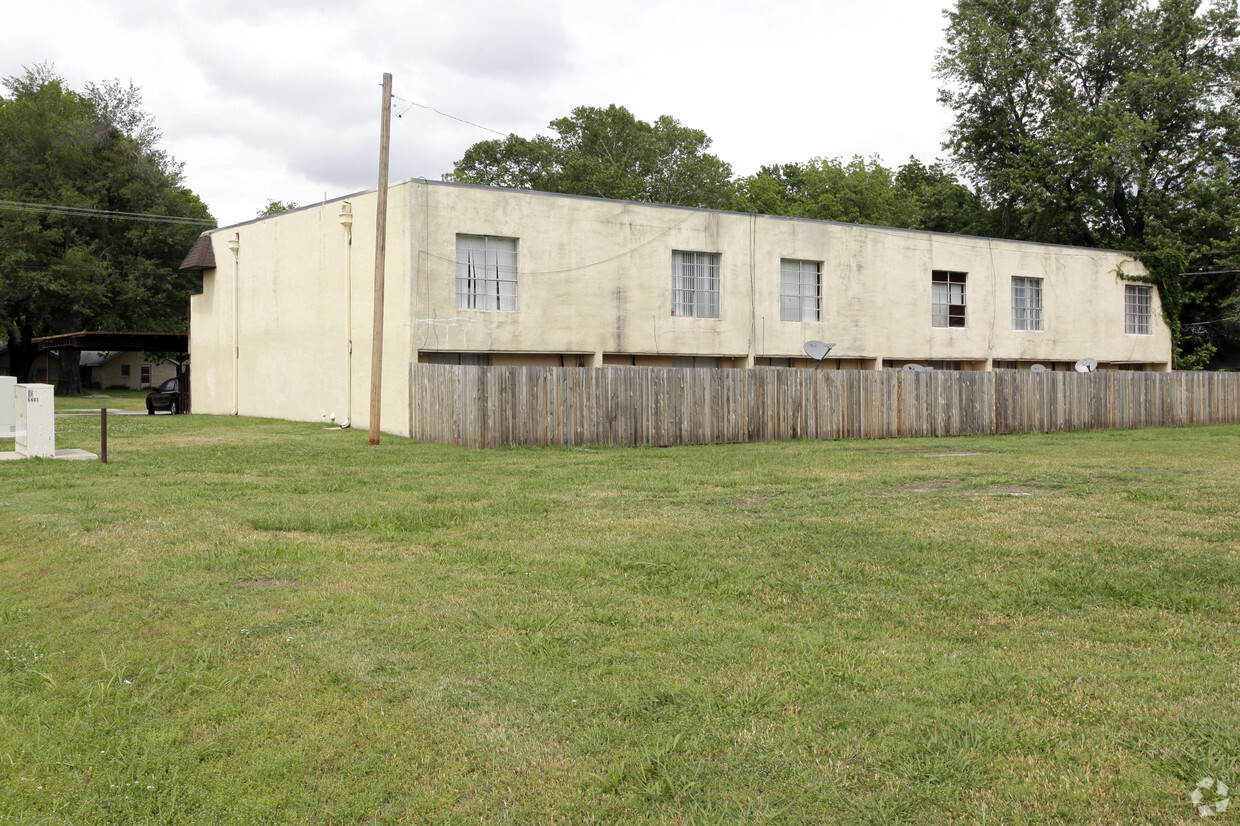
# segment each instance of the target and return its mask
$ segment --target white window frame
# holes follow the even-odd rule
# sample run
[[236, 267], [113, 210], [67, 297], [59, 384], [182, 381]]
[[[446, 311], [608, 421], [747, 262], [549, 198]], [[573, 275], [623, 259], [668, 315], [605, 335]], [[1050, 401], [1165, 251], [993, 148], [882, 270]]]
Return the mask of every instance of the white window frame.
[[719, 253], [683, 251], [673, 251], [672, 284], [672, 315], [680, 317], [709, 318], [720, 319], [720, 271], [721, 257]]
[[1152, 335], [1152, 287], [1147, 285], [1125, 284], [1125, 333], [1133, 335]]
[[793, 322], [821, 322], [821, 262], [791, 259], [780, 259], [780, 316], [782, 321]]
[[517, 299], [517, 238], [457, 234], [456, 309], [464, 310], [516, 312], [518, 308]]
[[1043, 331], [1042, 302], [1042, 278], [1012, 276], [1011, 284], [1012, 329], [1018, 331]]
[[139, 381], [142, 386], [148, 386], [151, 384], [152, 370], [152, 366], [149, 364], [140, 364], [140, 377]]
[[932, 326], [938, 328], [965, 328], [967, 324], [967, 308], [966, 297], [967, 273], [954, 271], [934, 270], [932, 274]]

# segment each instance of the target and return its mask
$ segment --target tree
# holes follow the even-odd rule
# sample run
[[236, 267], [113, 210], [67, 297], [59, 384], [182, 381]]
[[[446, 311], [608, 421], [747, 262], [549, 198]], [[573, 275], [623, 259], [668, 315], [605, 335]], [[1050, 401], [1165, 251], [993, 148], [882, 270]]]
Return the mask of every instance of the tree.
[[908, 227], [914, 223], [916, 206], [909, 194], [896, 188], [893, 172], [875, 159], [865, 159], [858, 156], [845, 165], [839, 159], [817, 158], [807, 162], [762, 167], [757, 174], [738, 182], [739, 204], [742, 209], [767, 214], [785, 215], [815, 219], [898, 227]]
[[257, 217], [266, 217], [299, 208], [299, 204], [295, 202], [285, 202], [273, 199], [269, 199], [266, 205], [258, 211]]
[[736, 208], [743, 211], [817, 219], [958, 233], [983, 234], [987, 226], [987, 212], [977, 195], [938, 164], [927, 167], [913, 157], [897, 173], [882, 165], [877, 158], [854, 157], [847, 165], [836, 159], [817, 158], [808, 162], [763, 166], [756, 175], [738, 179]]
[[482, 141], [469, 148], [445, 179], [468, 183], [697, 207], [724, 208], [732, 203], [731, 166], [706, 151], [712, 143], [704, 132], [683, 126], [676, 119], [661, 115], [653, 124], [638, 120], [625, 108], [612, 105], [606, 108], [578, 107], [569, 116], [552, 121], [549, 126], [557, 135], [523, 138], [513, 134], [501, 140]]
[[[0, 96], [0, 218], [0, 338], [8, 341], [12, 370], [25, 381], [34, 357], [33, 337], [92, 328], [173, 332], [186, 329], [188, 295], [201, 288], [195, 273], [179, 273], [177, 267], [201, 230], [216, 224], [199, 198], [182, 185], [181, 166], [159, 148], [159, 135], [150, 116], [141, 110], [138, 89], [116, 83], [88, 86], [84, 94], [70, 90], [48, 65], [39, 65], [2, 82], [9, 96]], [[80, 390], [75, 350], [62, 352], [62, 393]]]
[[911, 228], [937, 232], [985, 236], [995, 235], [993, 215], [976, 192], [962, 183], [939, 162], [927, 166], [911, 156], [909, 161], [898, 170], [893, 184], [913, 200], [915, 217]]
[[948, 143], [957, 163], [998, 211], [1001, 234], [1025, 239], [1134, 250], [1153, 275], [1172, 329], [1178, 367], [1201, 366], [1213, 345], [1183, 334], [1185, 327], [1225, 309], [1221, 301], [1235, 299], [1236, 276], [1187, 275], [1190, 265], [1212, 272], [1228, 269], [1225, 250], [1235, 249], [1240, 232], [1240, 57], [1235, 0], [1223, 0], [1207, 6], [1195, 0], [960, 0], [948, 17], [947, 48], [940, 52], [936, 69], [945, 84], [939, 98], [955, 112]]

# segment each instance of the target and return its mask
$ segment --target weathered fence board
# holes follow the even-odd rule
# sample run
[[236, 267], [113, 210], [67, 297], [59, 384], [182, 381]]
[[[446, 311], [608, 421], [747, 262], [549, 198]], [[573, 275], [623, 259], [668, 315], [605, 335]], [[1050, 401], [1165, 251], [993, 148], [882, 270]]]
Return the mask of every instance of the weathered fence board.
[[479, 448], [513, 444], [536, 445], [605, 444], [619, 446], [757, 442], [800, 438], [835, 439], [985, 434], [1240, 422], [1240, 374], [1195, 372], [1151, 373], [1109, 371], [1093, 373], [846, 371], [777, 368], [727, 369], [624, 367], [580, 368], [492, 367], [411, 364], [410, 401], [414, 439]]

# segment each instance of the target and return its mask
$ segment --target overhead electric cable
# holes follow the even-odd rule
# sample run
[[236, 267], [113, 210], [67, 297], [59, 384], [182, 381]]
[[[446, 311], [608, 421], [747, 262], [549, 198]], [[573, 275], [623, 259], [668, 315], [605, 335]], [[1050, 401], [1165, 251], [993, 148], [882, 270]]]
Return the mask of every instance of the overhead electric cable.
[[1201, 326], [1217, 324], [1225, 324], [1240, 321], [1240, 315], [1227, 317], [1218, 319], [1203, 321], [1189, 321], [1183, 322], [1184, 326], [1190, 327], [1197, 326]]
[[15, 211], [83, 217], [105, 217], [124, 220], [204, 226], [214, 226], [216, 222], [212, 220], [163, 215], [92, 209], [88, 208], [0, 200], [0, 209]]
[[[429, 110], [444, 117], [505, 137], [507, 134], [441, 111], [434, 107], [405, 99], [393, 94], [393, 99], [409, 104], [410, 107], [417, 107]], [[401, 118], [404, 113], [399, 113], [396, 117]]]

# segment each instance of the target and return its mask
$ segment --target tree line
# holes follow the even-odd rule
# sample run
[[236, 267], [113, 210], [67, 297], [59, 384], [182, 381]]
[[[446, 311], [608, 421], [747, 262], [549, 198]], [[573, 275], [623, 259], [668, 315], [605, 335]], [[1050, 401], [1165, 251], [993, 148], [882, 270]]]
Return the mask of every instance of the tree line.
[[444, 178], [459, 182], [655, 203], [981, 235], [998, 231], [981, 198], [939, 162], [928, 166], [914, 158], [895, 171], [876, 158], [815, 158], [804, 162], [764, 165], [752, 176], [733, 177], [731, 164], [708, 152], [712, 140], [702, 131], [685, 126], [668, 115], [649, 123], [639, 120], [623, 106], [579, 107], [548, 125], [555, 135], [528, 139], [516, 135], [474, 143]]

